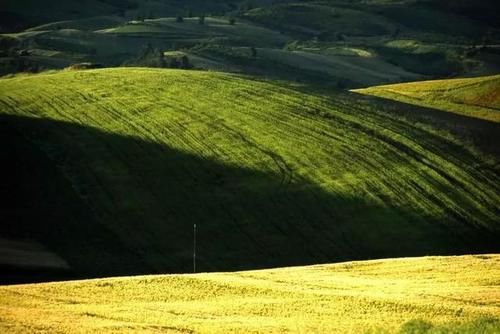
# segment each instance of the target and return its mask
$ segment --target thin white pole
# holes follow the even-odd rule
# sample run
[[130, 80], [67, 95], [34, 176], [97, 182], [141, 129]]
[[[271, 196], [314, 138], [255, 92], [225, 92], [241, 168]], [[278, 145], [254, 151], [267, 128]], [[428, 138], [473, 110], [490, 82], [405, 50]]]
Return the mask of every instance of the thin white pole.
[[193, 229], [194, 232], [193, 237], [193, 273], [196, 273], [196, 224], [194, 224]]

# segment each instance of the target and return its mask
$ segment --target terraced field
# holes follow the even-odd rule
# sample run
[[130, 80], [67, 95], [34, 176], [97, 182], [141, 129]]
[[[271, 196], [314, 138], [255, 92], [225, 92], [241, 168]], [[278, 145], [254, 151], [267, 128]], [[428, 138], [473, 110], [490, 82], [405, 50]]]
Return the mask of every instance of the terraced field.
[[411, 83], [388, 85], [372, 87], [364, 89], [352, 90], [355, 92], [389, 99], [464, 115], [471, 117], [488, 120], [496, 122], [500, 122], [500, 75], [493, 76], [447, 80], [422, 81]]
[[500, 296], [499, 291], [500, 255], [479, 255], [475, 256], [413, 258], [344, 263], [257, 271], [187, 275], [145, 276], [109, 279], [0, 287], [1, 331], [11, 333], [42, 332], [75, 333], [130, 333], [134, 332], [149, 333], [281, 333], [285, 332], [304, 333], [471, 333], [491, 334], [500, 332]]
[[204, 271], [321, 263], [343, 260], [410, 255], [498, 251], [500, 183], [492, 161], [447, 133], [394, 112], [357, 103], [353, 96], [343, 94], [327, 97], [277, 82], [266, 82], [229, 74], [174, 70], [125, 68], [117, 69], [60, 72], [0, 79], [1, 124], [5, 145], [3, 161], [11, 161], [5, 190], [8, 194], [3, 227], [6, 237], [37, 240], [66, 261], [77, 276], [90, 276], [161, 272], [186, 272], [192, 269], [192, 227], [195, 222], [199, 230], [199, 270]]

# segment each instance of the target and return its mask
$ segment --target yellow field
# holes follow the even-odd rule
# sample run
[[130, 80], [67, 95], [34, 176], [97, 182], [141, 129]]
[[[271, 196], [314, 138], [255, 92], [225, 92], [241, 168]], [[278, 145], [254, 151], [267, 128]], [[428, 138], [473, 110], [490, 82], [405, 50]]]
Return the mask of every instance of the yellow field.
[[41, 332], [54, 333], [83, 333], [170, 332], [174, 333], [263, 332], [334, 333], [393, 332], [418, 333], [426, 331], [444, 333], [494, 333], [500, 331], [500, 255], [479, 255], [473, 256], [412, 258], [380, 260], [243, 272], [181, 275], [143, 276], [57, 283], [37, 284], [0, 287], [0, 331], [11, 333]]
[[376, 96], [421, 106], [464, 115], [496, 122], [500, 122], [500, 75], [484, 77], [446, 80], [438, 80], [407, 83], [372, 87], [364, 89], [352, 90], [355, 92], [363, 94]]

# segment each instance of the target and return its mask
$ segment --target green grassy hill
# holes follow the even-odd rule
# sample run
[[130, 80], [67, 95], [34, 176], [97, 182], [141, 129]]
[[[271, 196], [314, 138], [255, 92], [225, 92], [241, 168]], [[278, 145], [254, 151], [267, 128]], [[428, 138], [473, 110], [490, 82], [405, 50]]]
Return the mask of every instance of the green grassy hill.
[[185, 275], [147, 276], [0, 287], [1, 331], [11, 333], [42, 332], [73, 333], [160, 333], [281, 333], [285, 332], [302, 333], [474, 333], [491, 334], [500, 332], [499, 282], [500, 272], [500, 255], [479, 255], [478, 256], [413, 258], [346, 263], [245, 272]]
[[67, 262], [77, 277], [162, 272], [186, 272], [191, 270], [192, 228], [196, 222], [199, 230], [199, 270], [207, 271], [266, 267], [409, 255], [442, 254], [498, 251], [500, 185], [495, 158], [488, 158], [461, 140], [434, 126], [432, 121], [418, 120], [382, 106], [365, 105], [353, 95], [337, 94], [325, 96], [302, 87], [218, 73], [157, 69], [124, 68], [86, 71], [67, 71], [30, 76], [22, 75], [0, 80], [1, 130], [6, 149], [1, 152], [9, 170], [3, 176], [7, 201], [2, 204], [2, 235], [15, 240], [36, 240]]
[[354, 90], [354, 92], [380, 97], [426, 107], [434, 108], [440, 110], [492, 121], [496, 122], [500, 122], [500, 75], [494, 76], [448, 80], [423, 81], [419, 82], [379, 86], [362, 89]]
[[334, 39], [338, 33], [350, 36], [374, 36], [398, 34], [413, 35], [418, 35], [426, 40], [441, 40], [480, 39], [489, 27], [499, 28], [493, 21], [485, 20], [481, 21], [467, 14], [481, 11], [485, 12], [498, 10], [498, 6], [494, 1], [464, 2], [459, 5], [454, 1], [447, 5], [439, 5], [437, 1], [418, 0], [394, 1], [375, 0], [371, 1], [357, 1], [331, 0], [329, 1], [287, 1], [270, 6], [261, 7], [250, 10], [245, 13], [245, 17], [260, 23], [290, 32], [299, 37], [309, 36], [329, 40]]

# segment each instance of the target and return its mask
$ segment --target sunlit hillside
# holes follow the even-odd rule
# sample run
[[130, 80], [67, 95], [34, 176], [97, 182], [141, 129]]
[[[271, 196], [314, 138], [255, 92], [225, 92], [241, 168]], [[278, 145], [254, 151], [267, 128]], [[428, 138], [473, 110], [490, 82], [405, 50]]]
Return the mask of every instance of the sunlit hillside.
[[372, 87], [364, 89], [353, 90], [355, 92], [375, 96], [440, 110], [492, 121], [496, 122], [500, 122], [500, 75], [494, 76], [459, 79], [425, 81]]
[[434, 257], [381, 260], [244, 272], [185, 275], [148, 276], [0, 287], [0, 330], [6, 333], [44, 332], [55, 333], [127, 333], [131, 332], [152, 333], [394, 333], [471, 333], [491, 334], [500, 332], [500, 255], [478, 255], [457, 257]]
[[447, 132], [379, 106], [361, 106], [352, 95], [341, 94], [329, 96], [304, 92], [300, 86], [219, 73], [156, 69], [123, 68], [85, 71], [70, 71], [0, 79], [1, 126], [6, 148], [3, 152], [9, 177], [4, 226], [6, 237], [37, 240], [61, 257], [77, 275], [88, 277], [142, 273], [191, 271], [192, 225], [199, 227], [199, 270], [245, 269], [412, 255], [497, 252], [499, 231], [498, 220], [499, 184], [493, 161]]

